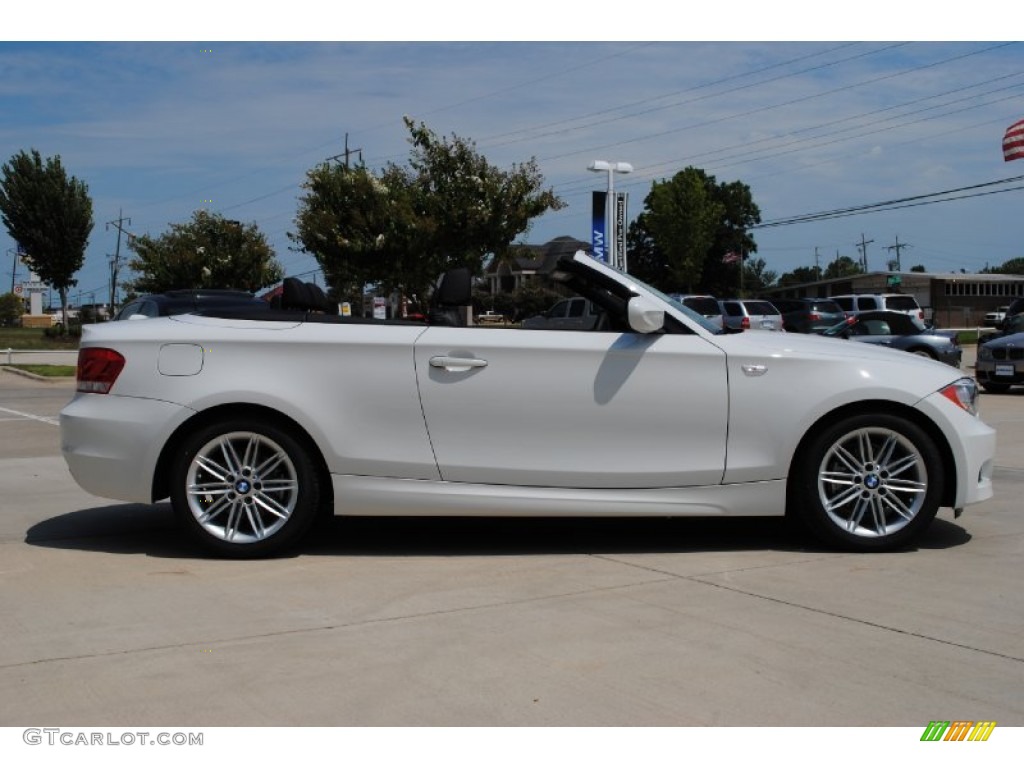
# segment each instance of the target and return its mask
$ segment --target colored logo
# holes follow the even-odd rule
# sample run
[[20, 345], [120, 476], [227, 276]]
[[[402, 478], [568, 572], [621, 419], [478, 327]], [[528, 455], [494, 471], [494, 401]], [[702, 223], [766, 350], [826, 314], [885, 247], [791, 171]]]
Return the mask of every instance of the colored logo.
[[920, 740], [925, 741], [987, 741], [997, 723], [993, 721], [931, 721], [926, 728]]

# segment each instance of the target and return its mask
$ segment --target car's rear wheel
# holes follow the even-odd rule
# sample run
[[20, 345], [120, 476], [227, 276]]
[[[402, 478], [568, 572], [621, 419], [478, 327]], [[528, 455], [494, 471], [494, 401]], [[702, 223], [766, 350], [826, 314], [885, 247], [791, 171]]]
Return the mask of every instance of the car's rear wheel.
[[802, 457], [795, 492], [796, 512], [812, 532], [827, 543], [858, 551], [881, 551], [906, 545], [926, 528], [936, 515], [942, 491], [942, 465], [938, 450], [932, 438], [919, 426], [900, 416], [881, 414], [848, 417], [830, 426], [814, 437]]
[[171, 501], [179, 520], [200, 544], [218, 554], [234, 557], [257, 557], [275, 554], [295, 544], [314, 520], [319, 500], [318, 477], [304, 445], [282, 429], [270, 423], [255, 425], [249, 420], [239, 419], [212, 424], [194, 433], [185, 440], [173, 469]]
[[990, 382], [981, 382], [982, 388], [987, 392], [995, 394], [1000, 394], [1008, 392], [1011, 385], [1006, 383]]

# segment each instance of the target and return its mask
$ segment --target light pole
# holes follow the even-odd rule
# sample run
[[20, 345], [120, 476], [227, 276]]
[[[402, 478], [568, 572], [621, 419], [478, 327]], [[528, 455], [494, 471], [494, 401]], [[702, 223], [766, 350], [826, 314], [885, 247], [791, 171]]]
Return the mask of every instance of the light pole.
[[614, 191], [614, 173], [629, 173], [634, 170], [632, 165], [626, 162], [613, 162], [596, 160], [588, 165], [588, 170], [596, 172], [606, 172], [608, 181], [605, 214], [608, 261], [609, 265], [626, 270], [626, 263], [625, 254], [623, 252], [620, 265], [617, 251], [617, 235], [616, 202]]

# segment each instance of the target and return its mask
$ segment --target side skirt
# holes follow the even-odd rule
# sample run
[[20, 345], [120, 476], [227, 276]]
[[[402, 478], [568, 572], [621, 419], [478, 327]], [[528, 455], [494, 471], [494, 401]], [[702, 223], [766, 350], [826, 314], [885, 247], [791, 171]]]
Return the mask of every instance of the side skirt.
[[778, 480], [725, 485], [654, 489], [577, 489], [507, 486], [344, 475], [332, 475], [336, 515], [371, 516], [446, 516], [531, 517], [591, 516], [595, 517], [748, 516], [781, 516], [785, 513], [786, 480]]

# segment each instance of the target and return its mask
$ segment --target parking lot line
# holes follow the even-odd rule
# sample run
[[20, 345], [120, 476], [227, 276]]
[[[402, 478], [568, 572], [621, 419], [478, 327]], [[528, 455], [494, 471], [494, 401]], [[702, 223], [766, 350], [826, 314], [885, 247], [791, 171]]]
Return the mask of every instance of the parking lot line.
[[0, 406], [0, 412], [11, 414], [19, 417], [42, 422], [55, 426], [59, 426], [59, 420], [54, 418], [41, 416], [11, 409]]

